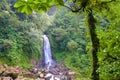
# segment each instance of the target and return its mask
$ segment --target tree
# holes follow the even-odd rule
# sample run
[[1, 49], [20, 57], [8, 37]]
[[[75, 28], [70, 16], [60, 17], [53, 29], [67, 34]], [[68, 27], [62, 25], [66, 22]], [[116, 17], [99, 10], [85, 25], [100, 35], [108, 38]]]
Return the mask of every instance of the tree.
[[[39, 24], [40, 25], [45, 26], [40, 23], [46, 21], [42, 19], [41, 20], [41, 22], [39, 19], [39, 23], [37, 23], [38, 19], [41, 18], [39, 14], [39, 18], [35, 19], [37, 18], [33, 18], [36, 16], [38, 17], [38, 15], [36, 14], [27, 16], [26, 14], [17, 13], [16, 10], [14, 10], [12, 6], [13, 6], [10, 2], [14, 0], [2, 0], [0, 3], [0, 12], [1, 10], [0, 17], [0, 63], [11, 65], [17, 65], [22, 67], [27, 68], [31, 66], [31, 63], [28, 63], [31, 59], [36, 60], [40, 57], [41, 57], [40, 53], [42, 52], [41, 49], [42, 44], [41, 41], [40, 36], [42, 33], [40, 29], [38, 29]], [[36, 22], [36, 23], [34, 22], [35, 20]], [[45, 27], [47, 25], [46, 23]], [[43, 18], [45, 19], [45, 17]]]
[[54, 5], [58, 6], [60, 5], [64, 6], [68, 8], [73, 12], [75, 13], [80, 12], [84, 12], [87, 14], [88, 22], [87, 20], [88, 24], [88, 25], [90, 32], [90, 33], [92, 44], [92, 53], [93, 63], [92, 78], [94, 80], [99, 80], [99, 73], [96, 71], [98, 68], [99, 67], [98, 62], [97, 52], [99, 51], [99, 38], [98, 40], [97, 35], [95, 31], [96, 27], [95, 25], [96, 21], [93, 14], [94, 14], [95, 11], [101, 11], [101, 10], [106, 8], [107, 10], [108, 8], [108, 4], [112, 3], [113, 2], [118, 2], [115, 0], [98, 0], [100, 1], [96, 0], [63, 0], [65, 1], [61, 0], [38, 0], [40, 1], [36, 0], [30, 0], [26, 1], [24, 0], [20, 0], [17, 2], [16, 3], [14, 7], [18, 8], [18, 11], [24, 13], [24, 11], [27, 15], [28, 14], [32, 13], [33, 10], [40, 12], [43, 11], [47, 11], [49, 9]]

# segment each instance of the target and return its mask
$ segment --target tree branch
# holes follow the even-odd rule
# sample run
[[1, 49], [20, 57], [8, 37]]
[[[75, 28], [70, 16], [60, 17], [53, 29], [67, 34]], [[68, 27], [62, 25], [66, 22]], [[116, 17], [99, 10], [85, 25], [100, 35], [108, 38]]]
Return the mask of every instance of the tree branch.
[[64, 5], [64, 7], [65, 7], [72, 11], [73, 12], [78, 12], [83, 8], [81, 7], [77, 9], [72, 9], [71, 7]]
[[109, 1], [101, 2], [101, 4], [107, 4], [113, 2], [117, 1], [116, 0], [113, 0]]

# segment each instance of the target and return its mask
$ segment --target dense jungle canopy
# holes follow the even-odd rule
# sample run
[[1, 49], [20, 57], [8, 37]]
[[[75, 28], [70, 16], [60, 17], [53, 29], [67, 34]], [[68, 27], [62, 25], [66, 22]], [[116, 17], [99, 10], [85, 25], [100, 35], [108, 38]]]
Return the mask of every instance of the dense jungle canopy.
[[28, 1], [22, 0], [1, 0], [0, 5], [0, 64], [7, 64], [13, 66], [17, 65], [22, 67], [26, 69], [32, 66], [33, 66], [33, 61], [37, 61], [41, 59], [42, 55], [42, 48], [43, 44], [41, 36], [45, 33], [49, 38], [51, 46], [53, 56], [57, 62], [64, 62], [66, 66], [76, 73], [77, 75], [74, 80], [120, 80], [120, 8], [120, 0], [26, 0]]

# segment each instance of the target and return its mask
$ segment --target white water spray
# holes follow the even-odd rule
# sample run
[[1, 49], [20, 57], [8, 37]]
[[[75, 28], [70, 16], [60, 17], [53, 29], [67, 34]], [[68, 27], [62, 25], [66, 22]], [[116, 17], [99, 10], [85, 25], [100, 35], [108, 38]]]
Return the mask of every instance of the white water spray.
[[44, 41], [43, 45], [44, 44], [43, 48], [45, 61], [45, 64], [48, 70], [53, 64], [55, 64], [54, 60], [52, 58], [51, 49], [49, 40], [47, 36], [45, 35], [43, 35], [43, 43]]

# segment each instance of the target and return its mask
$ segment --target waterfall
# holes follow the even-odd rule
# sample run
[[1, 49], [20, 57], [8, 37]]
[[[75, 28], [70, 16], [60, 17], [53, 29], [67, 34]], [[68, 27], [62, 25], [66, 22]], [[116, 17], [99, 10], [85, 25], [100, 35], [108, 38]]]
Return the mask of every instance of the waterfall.
[[43, 60], [42, 60], [44, 64], [44, 67], [48, 69], [51, 67], [55, 66], [55, 62], [52, 57], [50, 43], [48, 37], [45, 35], [43, 35]]

